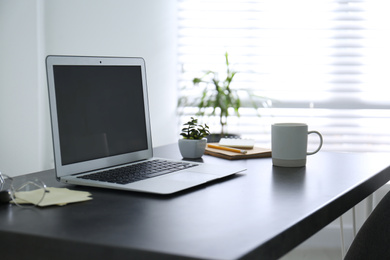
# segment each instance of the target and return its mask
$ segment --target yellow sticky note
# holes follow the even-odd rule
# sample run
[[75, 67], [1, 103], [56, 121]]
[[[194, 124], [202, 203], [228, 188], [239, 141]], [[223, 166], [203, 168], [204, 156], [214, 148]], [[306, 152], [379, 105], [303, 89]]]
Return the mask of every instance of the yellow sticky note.
[[[54, 205], [61, 205], [59, 206], [65, 205], [69, 203], [72, 203], [84, 201], [91, 200], [91, 193], [87, 192], [70, 190], [66, 188], [58, 188], [48, 187], [44, 197], [42, 201], [37, 205], [42, 207]], [[34, 204], [34, 201], [37, 202], [41, 199], [43, 191], [42, 189], [38, 189], [31, 191], [21, 191], [15, 193], [16, 202], [20, 204], [24, 204], [29, 203]]]

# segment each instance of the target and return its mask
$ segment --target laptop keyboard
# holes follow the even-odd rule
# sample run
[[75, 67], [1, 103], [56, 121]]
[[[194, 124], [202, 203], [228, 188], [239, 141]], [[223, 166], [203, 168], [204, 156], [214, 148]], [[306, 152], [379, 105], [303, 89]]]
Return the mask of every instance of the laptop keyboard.
[[77, 177], [79, 178], [100, 181], [121, 184], [126, 184], [161, 175], [193, 167], [197, 165], [192, 163], [184, 162], [176, 162], [156, 159], [156, 160], [147, 161], [118, 168], [111, 169], [106, 171], [99, 172], [81, 176]]

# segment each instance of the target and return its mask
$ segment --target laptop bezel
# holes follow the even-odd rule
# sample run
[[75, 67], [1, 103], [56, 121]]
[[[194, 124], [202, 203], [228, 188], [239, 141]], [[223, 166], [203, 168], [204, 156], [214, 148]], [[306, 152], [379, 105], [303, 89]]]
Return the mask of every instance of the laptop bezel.
[[[66, 56], [50, 55], [46, 57], [47, 80], [48, 88], [51, 124], [53, 144], [54, 160], [56, 175], [57, 179], [66, 176], [74, 174], [83, 173], [130, 163], [133, 162], [148, 159], [153, 157], [151, 129], [148, 100], [148, 94], [147, 87], [145, 62], [143, 58], [135, 57], [103, 57], [81, 56]], [[134, 152], [81, 162], [64, 165], [63, 166], [60, 145], [60, 141], [58, 121], [55, 84], [54, 75], [54, 66], [58, 65], [92, 66], [117, 66], [139, 66], [141, 67], [144, 101], [147, 143], [147, 149], [135, 152]]]

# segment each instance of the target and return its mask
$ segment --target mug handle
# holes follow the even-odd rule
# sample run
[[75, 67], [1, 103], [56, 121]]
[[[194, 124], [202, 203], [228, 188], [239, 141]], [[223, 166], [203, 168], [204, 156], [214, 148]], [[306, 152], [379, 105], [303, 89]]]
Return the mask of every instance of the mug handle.
[[321, 134], [317, 131], [310, 131], [309, 130], [308, 135], [314, 133], [318, 135], [320, 139], [320, 144], [319, 146], [315, 151], [311, 152], [307, 152], [307, 155], [312, 155], [318, 152], [321, 148], [323, 144], [323, 138]]

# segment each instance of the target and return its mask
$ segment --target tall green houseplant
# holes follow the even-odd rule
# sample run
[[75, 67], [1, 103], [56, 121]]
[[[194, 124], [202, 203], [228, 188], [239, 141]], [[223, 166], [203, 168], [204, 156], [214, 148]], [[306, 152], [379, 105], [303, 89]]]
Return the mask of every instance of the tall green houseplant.
[[236, 115], [239, 116], [239, 109], [241, 105], [241, 101], [236, 89], [232, 89], [230, 86], [237, 72], [231, 69], [227, 52], [225, 53], [226, 73], [226, 78], [221, 81], [218, 73], [210, 70], [206, 71], [204, 75], [198, 78], [193, 78], [193, 84], [198, 85], [202, 83], [206, 84], [202, 92], [201, 96], [200, 101], [197, 106], [198, 106], [199, 110], [197, 114], [198, 115], [204, 116], [207, 108], [212, 108], [212, 111], [209, 115], [215, 116], [218, 112], [219, 120], [221, 128], [221, 135], [225, 135], [225, 127], [227, 124], [227, 119], [229, 115], [229, 108], [233, 108]]
[[201, 87], [199, 96], [194, 97], [192, 94], [187, 95], [183, 95], [179, 98], [178, 107], [197, 107], [198, 109], [197, 116], [218, 116], [221, 128], [220, 137], [223, 137], [226, 133], [227, 118], [232, 115], [240, 116], [239, 110], [242, 104], [240, 95], [244, 94], [248, 96], [248, 104], [255, 109], [259, 117], [260, 115], [258, 112], [258, 105], [263, 106], [268, 106], [270, 99], [265, 97], [255, 95], [251, 90], [231, 88], [231, 84], [237, 73], [237, 71], [233, 70], [229, 61], [228, 53], [226, 52], [224, 56], [225, 59], [226, 71], [224, 79], [220, 80], [219, 73], [211, 70], [206, 71], [201, 77], [197, 77], [192, 80], [194, 87]]

